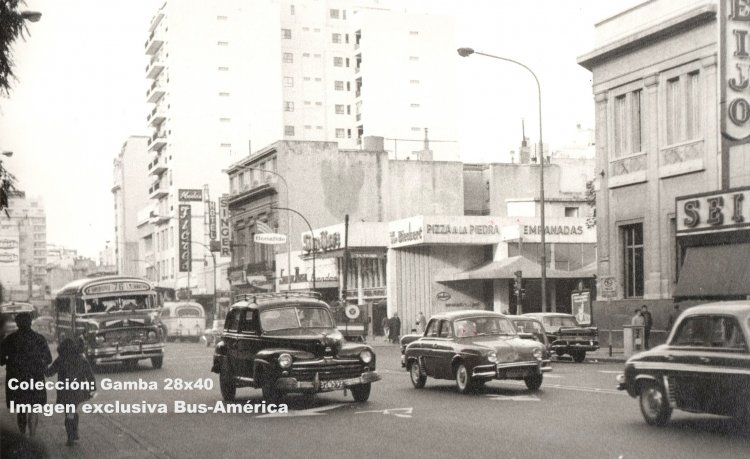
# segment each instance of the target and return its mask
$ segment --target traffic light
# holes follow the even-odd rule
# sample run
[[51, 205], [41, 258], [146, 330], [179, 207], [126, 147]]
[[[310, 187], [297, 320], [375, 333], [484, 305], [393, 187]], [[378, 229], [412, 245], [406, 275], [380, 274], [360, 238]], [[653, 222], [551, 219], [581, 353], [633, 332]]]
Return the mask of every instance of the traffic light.
[[522, 293], [522, 272], [523, 271], [519, 270], [514, 273], [515, 274], [514, 287], [514, 292], [517, 297], [520, 298]]

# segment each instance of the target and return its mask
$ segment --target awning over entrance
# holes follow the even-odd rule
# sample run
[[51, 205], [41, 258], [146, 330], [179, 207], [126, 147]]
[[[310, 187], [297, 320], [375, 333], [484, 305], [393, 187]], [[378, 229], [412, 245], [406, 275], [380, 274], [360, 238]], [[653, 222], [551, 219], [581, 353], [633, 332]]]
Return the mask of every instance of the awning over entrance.
[[[514, 279], [516, 271], [521, 270], [524, 278], [541, 278], [541, 265], [523, 256], [515, 256], [499, 261], [493, 261], [479, 266], [463, 272], [440, 275], [436, 276], [436, 282], [446, 282], [477, 279]], [[595, 264], [591, 264], [576, 271], [565, 271], [554, 269], [546, 269], [546, 278], [572, 279], [592, 277], [596, 272], [596, 268]]]
[[674, 295], [675, 298], [704, 297], [722, 297], [750, 295], [750, 244], [729, 244], [688, 248]]

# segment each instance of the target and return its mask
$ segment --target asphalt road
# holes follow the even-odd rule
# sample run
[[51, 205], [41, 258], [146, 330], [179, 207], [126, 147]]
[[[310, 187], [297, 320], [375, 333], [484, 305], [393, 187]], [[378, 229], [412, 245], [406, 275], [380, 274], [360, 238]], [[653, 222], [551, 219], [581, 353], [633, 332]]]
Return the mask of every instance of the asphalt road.
[[[750, 427], [728, 418], [675, 412], [672, 422], [664, 428], [649, 427], [643, 422], [636, 400], [614, 389], [614, 377], [623, 365], [615, 363], [591, 363], [553, 362], [553, 372], [546, 375], [541, 391], [529, 392], [522, 383], [494, 381], [473, 395], [458, 395], [452, 382], [429, 379], [424, 389], [414, 390], [405, 371], [400, 368], [397, 346], [376, 347], [382, 381], [374, 384], [369, 403], [357, 403], [340, 391], [311, 397], [292, 396], [287, 399], [290, 414], [273, 416], [252, 414], [173, 414], [175, 401], [213, 406], [220, 398], [217, 375], [210, 373], [212, 350], [194, 343], [169, 343], [163, 369], [155, 370], [144, 360], [135, 371], [127, 372], [119, 366], [99, 368], [97, 380], [157, 382], [158, 390], [114, 391], [100, 390], [92, 403], [167, 403], [169, 414], [82, 414], [81, 441], [75, 447], [65, 447], [61, 415], [42, 419], [38, 436], [53, 457], [345, 457], [463, 457], [626, 458], [747, 457], [750, 453]], [[165, 390], [166, 378], [192, 381], [210, 377], [213, 389]], [[238, 400], [261, 403], [260, 390], [239, 389]], [[5, 409], [1, 418], [5, 425], [12, 424], [12, 419]]]

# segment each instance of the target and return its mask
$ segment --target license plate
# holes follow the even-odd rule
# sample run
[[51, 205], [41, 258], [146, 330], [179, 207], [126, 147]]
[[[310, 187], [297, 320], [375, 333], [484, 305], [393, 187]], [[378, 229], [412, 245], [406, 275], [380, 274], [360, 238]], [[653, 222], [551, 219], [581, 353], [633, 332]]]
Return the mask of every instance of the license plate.
[[344, 387], [344, 381], [342, 380], [332, 380], [330, 381], [322, 381], [320, 384], [320, 389], [325, 391], [328, 390], [336, 390], [343, 389]]
[[139, 351], [139, 347], [136, 345], [131, 345], [127, 346], [124, 346], [120, 348], [120, 352], [134, 352]]

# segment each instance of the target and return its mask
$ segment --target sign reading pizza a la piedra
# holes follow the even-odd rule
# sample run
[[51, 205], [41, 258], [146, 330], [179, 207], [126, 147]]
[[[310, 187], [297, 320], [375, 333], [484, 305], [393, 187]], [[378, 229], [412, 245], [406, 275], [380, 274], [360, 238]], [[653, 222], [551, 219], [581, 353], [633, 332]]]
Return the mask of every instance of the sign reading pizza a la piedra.
[[691, 195], [676, 198], [676, 218], [677, 234], [717, 231], [725, 231], [745, 229], [750, 229], [750, 187], [742, 188]]

